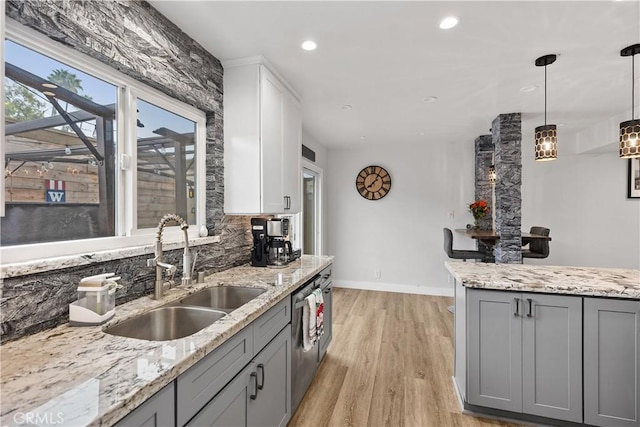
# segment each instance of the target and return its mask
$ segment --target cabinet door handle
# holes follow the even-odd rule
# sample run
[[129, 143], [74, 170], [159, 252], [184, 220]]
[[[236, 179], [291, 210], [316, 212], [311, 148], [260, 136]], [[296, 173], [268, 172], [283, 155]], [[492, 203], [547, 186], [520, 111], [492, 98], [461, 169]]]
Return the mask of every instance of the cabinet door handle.
[[527, 317], [532, 317], [532, 300], [531, 298], [527, 298], [528, 304], [528, 310]]
[[284, 196], [285, 207], [284, 208], [285, 210], [289, 210], [291, 207], [291, 200], [290, 196]]
[[519, 305], [520, 299], [518, 298], [514, 298], [515, 306], [516, 306], [515, 309], [514, 316], [519, 316]]
[[260, 382], [256, 382], [257, 388], [258, 390], [262, 390], [264, 386], [264, 365], [262, 364], [258, 364], [257, 367], [258, 371], [259, 369], [261, 373], [261, 380]]
[[251, 379], [252, 377], [254, 381], [254, 385], [255, 393], [250, 395], [250, 399], [252, 400], [256, 400], [258, 392], [258, 386], [257, 377], [257, 373], [253, 372], [250, 375]]
[[328, 294], [332, 291], [329, 289], [326, 290], [324, 290], [323, 293]]

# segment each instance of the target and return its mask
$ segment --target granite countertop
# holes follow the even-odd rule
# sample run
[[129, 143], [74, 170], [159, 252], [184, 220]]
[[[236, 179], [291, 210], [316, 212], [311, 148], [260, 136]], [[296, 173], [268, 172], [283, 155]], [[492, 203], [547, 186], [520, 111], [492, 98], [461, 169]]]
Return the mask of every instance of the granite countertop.
[[[247, 265], [234, 268], [208, 276], [203, 284], [173, 288], [159, 301], [144, 297], [116, 307], [116, 317], [105, 325], [93, 327], [72, 327], [67, 324], [5, 344], [0, 347], [2, 363], [0, 402], [0, 425], [24, 425], [31, 416], [38, 416], [42, 424], [44, 417], [48, 417], [47, 425], [112, 425], [227, 340], [332, 262], [332, 256], [305, 256], [283, 269], [258, 268]], [[146, 341], [104, 334], [103, 329], [156, 307], [178, 300], [186, 295], [210, 286], [247, 286], [268, 289], [265, 293], [206, 328], [193, 335], [180, 339], [160, 342]]]
[[607, 268], [562, 266], [479, 263], [455, 261], [446, 261], [445, 266], [452, 275], [466, 287], [514, 291], [572, 295], [640, 299], [640, 270]]

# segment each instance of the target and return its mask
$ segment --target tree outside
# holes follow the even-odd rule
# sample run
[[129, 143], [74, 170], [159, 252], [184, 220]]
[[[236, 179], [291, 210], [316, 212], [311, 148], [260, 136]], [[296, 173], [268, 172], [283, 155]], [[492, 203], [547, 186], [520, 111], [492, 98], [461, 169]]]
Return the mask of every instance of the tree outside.
[[43, 118], [47, 107], [46, 103], [39, 98], [35, 93], [5, 77], [5, 99], [4, 104], [6, 117], [21, 122]]
[[81, 80], [77, 78], [76, 74], [63, 69], [56, 69], [51, 72], [47, 78], [47, 80], [76, 94], [83, 89]]

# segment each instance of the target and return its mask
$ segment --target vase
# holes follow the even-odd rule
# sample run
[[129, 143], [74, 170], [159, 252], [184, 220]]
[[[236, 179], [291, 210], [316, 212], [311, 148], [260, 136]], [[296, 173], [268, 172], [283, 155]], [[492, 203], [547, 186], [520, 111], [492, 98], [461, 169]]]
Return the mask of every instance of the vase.
[[480, 228], [480, 219], [474, 219], [474, 228], [475, 230], [479, 230]]

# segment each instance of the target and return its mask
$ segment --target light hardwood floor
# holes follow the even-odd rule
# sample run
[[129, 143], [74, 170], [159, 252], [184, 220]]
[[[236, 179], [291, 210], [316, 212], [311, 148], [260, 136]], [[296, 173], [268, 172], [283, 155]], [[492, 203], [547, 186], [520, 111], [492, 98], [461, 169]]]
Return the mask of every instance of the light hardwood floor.
[[453, 316], [446, 307], [454, 302], [452, 298], [334, 288], [333, 311], [333, 340], [306, 395], [289, 423], [289, 427], [354, 426], [424, 427], [467, 426], [516, 426], [511, 424], [494, 420], [477, 418], [462, 414], [452, 385], [453, 365]]

